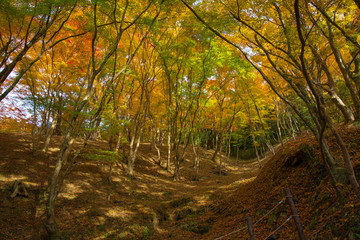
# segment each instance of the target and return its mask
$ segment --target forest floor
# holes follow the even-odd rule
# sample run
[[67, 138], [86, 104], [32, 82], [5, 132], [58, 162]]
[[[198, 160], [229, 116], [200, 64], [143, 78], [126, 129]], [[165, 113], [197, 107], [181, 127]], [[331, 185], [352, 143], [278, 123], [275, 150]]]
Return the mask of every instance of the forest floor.
[[[85, 150], [84, 154], [79, 157], [71, 172], [66, 179], [61, 192], [56, 203], [56, 212], [58, 225], [64, 239], [100, 239], [104, 238], [137, 239], [144, 239], [149, 238], [153, 231], [162, 232], [161, 226], [164, 221], [175, 221], [180, 219], [190, 212], [204, 209], [221, 196], [231, 194], [238, 186], [254, 180], [260, 169], [257, 161], [241, 162], [231, 158], [227, 161], [224, 155], [223, 175], [219, 176], [218, 171], [218, 164], [210, 160], [213, 150], [200, 149], [200, 156], [201, 166], [199, 170], [199, 181], [194, 181], [195, 171], [193, 164], [194, 155], [190, 146], [187, 151], [186, 158], [181, 167], [181, 181], [173, 181], [173, 175], [165, 169], [166, 147], [160, 147], [163, 162], [161, 166], [156, 162], [157, 156], [156, 151], [151, 149], [151, 145], [146, 143], [141, 144], [135, 166], [135, 179], [128, 177], [122, 169], [115, 165], [111, 185], [107, 180], [110, 162], [106, 159], [96, 158], [88, 159], [88, 155], [96, 155], [98, 149], [108, 150], [108, 144], [104, 141], [92, 141]], [[62, 138], [57, 136], [53, 137], [48, 156], [40, 153], [33, 156], [31, 146], [31, 135], [22, 133], [0, 133], [0, 239], [41, 239], [44, 234], [43, 224], [45, 217], [45, 206], [47, 198], [47, 187], [54, 168], [56, 157]], [[15, 180], [20, 180], [28, 186], [29, 198], [22, 197], [10, 198]], [[78, 148], [81, 143], [80, 139], [76, 143], [74, 149]], [[262, 159], [263, 163], [270, 158]]]
[[[111, 185], [107, 180], [110, 162], [106, 159], [87, 157], [95, 154], [99, 149], [108, 150], [108, 144], [104, 141], [92, 141], [79, 158], [67, 178], [56, 202], [56, 216], [62, 239], [214, 239], [246, 226], [246, 218], [250, 216], [256, 221], [284, 198], [284, 187], [290, 187], [307, 235], [309, 239], [358, 239], [360, 235], [360, 202], [358, 196], [352, 192], [346, 181], [341, 166], [337, 174], [337, 178], [348, 201], [345, 205], [339, 205], [325, 171], [319, 162], [319, 150], [313, 136], [304, 135], [280, 148], [274, 157], [268, 156], [261, 161], [264, 166], [260, 171], [257, 161], [241, 161], [231, 158], [224, 164], [224, 175], [218, 176], [218, 165], [210, 160], [213, 151], [200, 149], [201, 167], [199, 173], [200, 180], [194, 182], [193, 153], [190, 147], [181, 168], [181, 181], [173, 181], [172, 174], [156, 163], [157, 154], [148, 143], [141, 144], [135, 168], [135, 178], [128, 177], [123, 169], [115, 166]], [[31, 150], [31, 135], [22, 133], [0, 133], [0, 239], [43, 239], [45, 235], [43, 225], [45, 218], [45, 206], [47, 199], [47, 186], [53, 170], [62, 137], [54, 137], [48, 155], [38, 154], [34, 156]], [[288, 206], [284, 202], [255, 227], [256, 239], [263, 239], [289, 216]], [[360, 128], [350, 127], [340, 131], [347, 144], [358, 176], [360, 172]], [[29, 197], [10, 197], [15, 179], [23, 182], [28, 186]], [[278, 232], [282, 239], [296, 239], [296, 231], [293, 223], [289, 221]], [[239, 231], [221, 239], [248, 239], [247, 231]], [[339, 149], [332, 138], [329, 143], [335, 154], [339, 157]], [[166, 157], [166, 147], [161, 147], [162, 162]], [[80, 139], [75, 145], [75, 149], [80, 146]]]

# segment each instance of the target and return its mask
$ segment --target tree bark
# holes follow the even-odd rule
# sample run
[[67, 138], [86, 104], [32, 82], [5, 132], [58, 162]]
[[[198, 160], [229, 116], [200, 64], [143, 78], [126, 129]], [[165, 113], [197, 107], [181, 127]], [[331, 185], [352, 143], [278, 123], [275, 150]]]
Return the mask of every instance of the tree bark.
[[194, 161], [195, 175], [194, 180], [197, 181], [199, 180], [199, 175], [198, 177], [199, 169], [200, 162], [199, 157], [199, 144], [201, 143], [197, 143], [195, 140], [194, 136], [192, 134], [192, 143], [194, 155], [195, 156]]
[[135, 123], [135, 127], [134, 130], [135, 130], [132, 135], [131, 141], [130, 142], [130, 146], [128, 160], [128, 166], [127, 173], [130, 177], [134, 177], [134, 166], [137, 154], [138, 149], [140, 144], [140, 141], [142, 133], [143, 124], [145, 120], [146, 119], [142, 119], [142, 121], [141, 126], [136, 126], [136, 124], [140, 124], [139, 123]]
[[73, 121], [71, 121], [63, 142], [61, 148], [57, 157], [56, 163], [53, 175], [50, 182], [49, 191], [49, 196], [48, 201], [46, 207], [46, 216], [45, 227], [48, 234], [49, 239], [59, 239], [58, 229], [55, 217], [55, 211], [54, 213], [55, 205], [55, 201], [57, 193], [57, 187], [58, 189], [57, 183], [59, 174], [61, 169], [63, 165], [64, 158], [66, 152], [69, 147], [69, 145], [71, 138], [71, 134], [73, 130], [73, 125], [75, 122], [74, 118]]
[[168, 152], [166, 166], [167, 171], [170, 171], [171, 154], [171, 139], [170, 124], [168, 127], [168, 131], [167, 142]]
[[57, 122], [57, 117], [55, 116], [47, 133], [47, 136], [43, 147], [42, 152], [47, 153], [49, 145], [55, 129]]

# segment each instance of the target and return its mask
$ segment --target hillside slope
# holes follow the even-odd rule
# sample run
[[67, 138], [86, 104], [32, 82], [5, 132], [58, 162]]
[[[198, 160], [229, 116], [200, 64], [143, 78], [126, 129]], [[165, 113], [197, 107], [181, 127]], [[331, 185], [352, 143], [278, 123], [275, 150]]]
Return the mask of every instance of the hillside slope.
[[[291, 214], [285, 198], [284, 187], [290, 188], [306, 235], [308, 239], [360, 239], [360, 197], [352, 192], [341, 165], [335, 167], [336, 176], [343, 191], [348, 200], [346, 204], [342, 205], [337, 201], [335, 192], [331, 186], [326, 172], [320, 161], [319, 149], [315, 138], [305, 134], [297, 140], [287, 143], [263, 168], [255, 181], [239, 187], [234, 193], [229, 196], [223, 195], [224, 198], [212, 205], [208, 212], [202, 215], [190, 216], [167, 226], [167, 234], [156, 235], [153, 239], [215, 239], [235, 231], [235, 233], [220, 239], [249, 239], [247, 229], [237, 231], [246, 226], [246, 217], [252, 217], [254, 223], [276, 206], [274, 210], [256, 225], [254, 230], [257, 239], [265, 239], [279, 226], [286, 221]], [[358, 179], [360, 179], [360, 128], [350, 127], [340, 131], [349, 149]], [[278, 230], [272, 239], [298, 239], [295, 225], [291, 219]], [[329, 143], [336, 157], [340, 159], [340, 150], [332, 138]], [[278, 203], [283, 199], [284, 203]], [[203, 232], [198, 231], [205, 228]]]
[[[77, 162], [66, 180], [56, 203], [56, 212], [59, 228], [64, 239], [147, 239], [155, 232], [164, 233], [163, 225], [185, 217], [190, 212], [204, 211], [215, 200], [234, 191], [238, 186], [254, 180], [259, 171], [257, 162], [238, 162], [231, 158], [225, 165], [225, 176], [216, 175], [217, 165], [210, 160], [212, 151], [201, 149], [201, 158], [200, 181], [193, 181], [194, 173], [192, 148], [189, 149], [181, 169], [182, 178], [180, 182], [173, 182], [171, 173], [167, 172], [163, 166], [159, 166], [155, 160], [157, 155], [148, 144], [141, 144], [135, 168], [135, 179], [129, 178], [121, 168], [115, 167], [112, 177], [112, 184], [108, 183], [107, 178], [110, 162], [108, 158], [99, 156], [109, 148], [105, 141], [91, 142]], [[31, 151], [31, 138], [30, 134], [10, 133], [0, 133], [0, 239], [40, 239], [44, 237], [43, 222], [45, 218], [45, 206], [47, 199], [47, 186], [53, 170], [57, 153], [62, 137], [54, 137], [48, 155], [39, 154], [33, 155]], [[29, 197], [20, 197], [10, 198], [15, 179], [25, 183], [28, 187]], [[161, 148], [164, 163], [166, 156], [166, 146]], [[78, 148], [81, 143], [80, 138], [76, 143], [74, 149]]]

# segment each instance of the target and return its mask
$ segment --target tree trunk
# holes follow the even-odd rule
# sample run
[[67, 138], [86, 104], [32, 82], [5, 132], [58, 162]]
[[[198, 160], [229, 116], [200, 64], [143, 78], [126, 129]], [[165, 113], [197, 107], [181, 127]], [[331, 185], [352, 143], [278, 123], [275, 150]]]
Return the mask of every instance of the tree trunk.
[[[108, 174], [107, 179], [109, 183], [112, 183], [111, 177], [113, 170], [114, 163], [112, 160], [109, 166], [109, 170]], [[121, 145], [121, 135], [122, 134], [118, 133], [117, 143], [116, 144], [114, 152], [117, 153], [118, 153]], [[112, 151], [112, 147], [111, 145], [110, 151]]]
[[49, 145], [55, 129], [57, 122], [57, 118], [55, 117], [52, 122], [50, 127], [47, 133], [47, 136], [43, 147], [42, 152], [47, 153]]
[[275, 150], [271, 143], [270, 142], [270, 138], [269, 140], [267, 139], [266, 138], [265, 142], [268, 148], [272, 154], [273, 155], [275, 155]]
[[[134, 177], [134, 166], [138, 149], [139, 148], [142, 130], [142, 126], [137, 126], [136, 128], [140, 127], [140, 129], [138, 129], [138, 137], [134, 131], [132, 138], [131, 138], [129, 154], [128, 159], [128, 168], [127, 173], [130, 177]], [[144, 122], [144, 119], [143, 120]]]
[[[351, 111], [348, 106], [346, 106], [338, 94], [337, 89], [337, 87], [332, 74], [328, 66], [321, 56], [318, 52], [317, 48], [314, 45], [310, 44], [310, 48], [315, 58], [319, 65], [319, 71], [318, 84], [320, 83], [321, 70], [323, 70], [327, 76], [329, 88], [330, 89], [324, 88], [329, 94], [332, 101], [335, 105], [342, 113], [344, 117], [346, 123], [353, 122], [355, 119], [353, 114]], [[340, 53], [335, 53], [336, 57], [341, 57]], [[335, 45], [332, 43], [333, 47], [331, 48], [334, 50]]]
[[62, 117], [62, 113], [59, 109], [57, 116], [56, 125], [54, 134], [58, 136], [62, 135], [61, 132], [61, 123]]
[[360, 101], [359, 97], [356, 92], [356, 90], [351, 80], [350, 74], [346, 65], [345, 64], [340, 51], [336, 46], [334, 42], [334, 36], [332, 32], [332, 28], [330, 22], [327, 21], [327, 23], [329, 31], [329, 35], [328, 39], [333, 52], [335, 57], [336, 62], [340, 69], [346, 85], [350, 93], [351, 99], [352, 99], [355, 110], [355, 117], [358, 121], [360, 118]]
[[236, 153], [237, 159], [239, 162], [239, 146], [236, 147]]
[[[354, 190], [358, 193], [359, 189], [359, 185], [355, 176], [353, 168], [351, 162], [350, 157], [344, 142], [334, 127], [330, 118], [327, 113], [324, 100], [317, 90], [314, 84], [311, 80], [311, 78], [306, 67], [305, 55], [305, 51], [306, 41], [302, 34], [300, 17], [299, 4], [299, 0], [295, 0], [294, 7], [295, 14], [296, 18], [296, 22], [298, 34], [301, 44], [301, 50], [300, 57], [302, 69], [302, 72], [308, 85], [316, 100], [319, 119], [323, 122], [326, 127], [326, 122], [334, 134], [341, 149], [346, 168], [350, 182]], [[330, 24], [328, 21], [329, 31], [329, 41], [335, 56], [337, 62], [342, 72], [345, 80], [347, 72], [343, 69], [343, 60], [338, 49], [334, 45], [333, 40], [333, 36], [331, 30]], [[360, 109], [356, 107], [356, 113]], [[355, 101], [354, 103], [356, 105], [358, 104]]]
[[252, 130], [252, 135], [253, 143], [255, 150], [258, 163], [260, 168], [262, 168], [262, 165], [260, 161], [260, 158], [256, 144], [254, 132]]
[[135, 176], [134, 175], [134, 166], [136, 155], [135, 157], [134, 150], [134, 143], [133, 140], [131, 144], [130, 142], [130, 147], [128, 159], [128, 163], [127, 174], [131, 177]]
[[346, 123], [350, 123], [354, 121], [355, 119], [354, 115], [353, 114], [350, 109], [349, 109], [347, 105], [345, 105], [341, 98], [339, 96], [334, 90], [330, 89], [329, 94], [332, 101], [337, 107], [341, 112], [344, 117], [344, 119]]
[[152, 129], [152, 149], [155, 149], [157, 153], [158, 157], [158, 165], [162, 166], [161, 165], [161, 155], [160, 150], [157, 145], [156, 142], [156, 138], [157, 132], [155, 126], [155, 124]]
[[171, 138], [170, 125], [168, 128], [167, 146], [168, 148], [168, 154], [167, 158], [166, 167], [167, 171], [170, 171], [170, 167], [171, 155]]
[[223, 175], [222, 174], [222, 165], [223, 161], [222, 154], [222, 147], [223, 149], [222, 143], [219, 143], [220, 147], [219, 152], [219, 176]]
[[280, 125], [280, 115], [279, 108], [278, 104], [279, 105], [277, 101], [276, 102], [275, 106], [276, 105], [275, 111], [276, 109], [276, 119], [277, 129], [278, 141], [280, 141], [282, 148], [283, 146], [283, 142], [281, 130]]
[[293, 125], [293, 122], [291, 113], [287, 110], [287, 113], [289, 125], [291, 133], [293, 140], [297, 139], [296, 138], [295, 132], [296, 132]]
[[174, 152], [174, 175], [173, 177], [174, 181], [180, 181], [180, 160], [181, 162], [180, 156], [177, 148]]
[[156, 148], [156, 136], [155, 127], [153, 124], [151, 131], [151, 150], [157, 149]]
[[[340, 136], [337, 131], [333, 126], [331, 122], [330, 123], [330, 127], [341, 149], [344, 162], [346, 171], [347, 171], [348, 178], [350, 182], [353, 189], [357, 192], [359, 192], [360, 188], [359, 184], [356, 178], [356, 177], [351, 161], [349, 153], [346, 146], [344, 142]], [[328, 117], [328, 121], [332, 121], [329, 119]]]
[[195, 175], [194, 180], [197, 181], [199, 180], [198, 174], [199, 168], [199, 148], [198, 144], [200, 143], [196, 143], [194, 140], [194, 138], [192, 135], [192, 143], [194, 155], [195, 156], [194, 161]]
[[[216, 162], [216, 158], [218, 153], [220, 152], [218, 151], [221, 151], [221, 147], [223, 138], [222, 133], [220, 133], [216, 135], [216, 147], [213, 155], [211, 159], [214, 162]], [[219, 153], [221, 154], [221, 152]]]
[[68, 130], [66, 134], [57, 158], [55, 167], [53, 175], [50, 182], [49, 191], [49, 195], [48, 202], [46, 208], [46, 216], [45, 227], [48, 234], [49, 239], [59, 239], [57, 224], [56, 222], [54, 208], [55, 210], [55, 201], [57, 193], [57, 189], [59, 188], [57, 185], [58, 177], [61, 169], [63, 165], [64, 157], [68, 154], [65, 154], [68, 148], [69, 148], [69, 144], [71, 139], [71, 133], [73, 130], [74, 119], [70, 124]]
[[113, 169], [113, 165], [114, 163], [112, 160], [109, 167], [109, 171], [108, 174], [107, 179], [109, 183], [112, 183], [111, 177]]
[[228, 149], [227, 162], [229, 161], [231, 153], [231, 138], [230, 136], [228, 143]]

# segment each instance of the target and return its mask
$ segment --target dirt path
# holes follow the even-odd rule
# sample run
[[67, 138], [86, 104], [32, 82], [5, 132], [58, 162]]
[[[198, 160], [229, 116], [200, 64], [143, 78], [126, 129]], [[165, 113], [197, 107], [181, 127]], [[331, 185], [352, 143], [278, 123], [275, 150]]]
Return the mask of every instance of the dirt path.
[[[193, 167], [193, 153], [189, 150], [181, 169], [182, 181], [174, 182], [171, 174], [162, 167], [155, 163], [156, 155], [149, 144], [142, 144], [139, 151], [139, 156], [136, 163], [136, 179], [129, 178], [121, 169], [115, 167], [112, 179], [114, 183], [110, 184], [105, 180], [108, 173], [109, 163], [106, 159], [90, 160], [81, 156], [64, 183], [63, 191], [57, 201], [57, 213], [59, 226], [65, 239], [95, 239], [112, 238], [133, 239], [146, 238], [154, 228], [161, 231], [161, 225], [164, 221], [175, 220], [181, 216], [186, 209], [193, 211], [208, 206], [212, 201], [233, 191], [235, 187], [253, 180], [259, 172], [257, 161], [241, 162], [231, 158], [224, 165], [225, 176], [216, 175], [217, 165], [209, 159], [213, 152], [203, 149], [200, 154], [201, 167], [199, 173], [200, 181], [193, 181], [195, 171]], [[40, 239], [44, 232], [42, 225], [44, 218], [46, 199], [46, 189], [51, 176], [61, 138], [56, 136], [50, 148], [49, 156], [39, 155], [33, 156], [31, 152], [31, 136], [26, 134], [0, 133], [0, 217], [0, 239]], [[30, 197], [10, 199], [11, 187], [14, 180], [21, 180], [29, 186]], [[87, 148], [88, 153], [92, 149], [107, 149], [107, 142], [91, 142]], [[166, 147], [161, 147], [161, 156], [166, 156]]]

